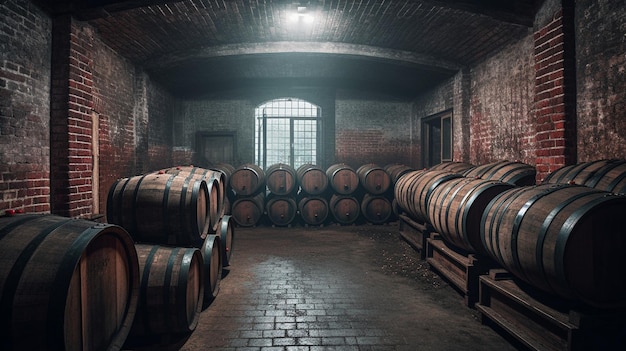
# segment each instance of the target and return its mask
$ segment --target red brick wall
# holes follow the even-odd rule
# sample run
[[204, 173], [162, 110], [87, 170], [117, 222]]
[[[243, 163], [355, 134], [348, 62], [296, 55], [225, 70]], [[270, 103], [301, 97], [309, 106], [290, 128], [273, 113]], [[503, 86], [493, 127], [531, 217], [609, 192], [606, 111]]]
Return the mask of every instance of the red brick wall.
[[548, 23], [537, 28], [534, 34], [535, 88], [534, 94], [536, 133], [535, 139], [537, 147], [536, 156], [537, 179], [541, 181], [548, 173], [568, 164], [575, 163], [577, 158], [576, 151], [575, 75], [575, 53], [574, 48], [573, 7], [565, 6], [556, 11]]
[[49, 136], [50, 126], [49, 122], [51, 29], [51, 22], [41, 10], [24, 0], [10, 0], [0, 2], [0, 216], [7, 210], [16, 210], [26, 212], [50, 212], [49, 152]]

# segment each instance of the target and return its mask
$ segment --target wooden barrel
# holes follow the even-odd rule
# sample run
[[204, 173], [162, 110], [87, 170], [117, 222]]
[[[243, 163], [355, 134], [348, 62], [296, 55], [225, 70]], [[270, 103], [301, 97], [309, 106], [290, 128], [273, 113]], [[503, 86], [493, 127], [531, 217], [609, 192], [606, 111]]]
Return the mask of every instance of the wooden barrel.
[[505, 182], [518, 186], [528, 186], [536, 184], [536, 169], [532, 166], [518, 161], [512, 162], [503, 160], [475, 167], [464, 174], [467, 177], [484, 179], [485, 180], [493, 180]]
[[272, 194], [279, 195], [289, 195], [297, 192], [297, 180], [296, 171], [291, 165], [280, 163], [269, 166], [265, 171], [266, 183], [268, 189]]
[[626, 307], [626, 261], [623, 257], [626, 250], [626, 197], [611, 194], [582, 186], [559, 184], [544, 184], [536, 186], [516, 188], [503, 192], [491, 201], [483, 214], [481, 225], [483, 244], [489, 254], [513, 274], [535, 287], [566, 299], [582, 301], [593, 306], [603, 308]]
[[340, 224], [351, 224], [355, 222], [359, 217], [360, 213], [360, 206], [358, 201], [355, 197], [348, 195], [333, 194], [329, 202], [329, 209], [336, 221]]
[[325, 192], [328, 187], [328, 178], [324, 170], [319, 167], [315, 165], [309, 164], [304, 164], [298, 168], [296, 172], [297, 176], [298, 183], [302, 191], [303, 192], [310, 195], [319, 195]]
[[215, 171], [219, 171], [223, 173], [226, 187], [230, 186], [229, 185], [230, 178], [234, 172], [236, 168], [232, 165], [227, 163], [216, 163], [214, 164], [213, 164], [209, 167], [208, 168]]
[[349, 166], [345, 164], [334, 164], [329, 167], [326, 172], [331, 187], [336, 194], [347, 195], [354, 193], [358, 189], [359, 183], [359, 179], [357, 174], [355, 170]]
[[368, 194], [364, 194], [361, 204], [361, 212], [366, 220], [371, 223], [376, 224], [383, 224], [387, 222], [391, 216], [392, 212], [392, 206], [390, 201], [385, 197], [381, 195]]
[[415, 170], [406, 173], [398, 179], [394, 187], [394, 197], [400, 210], [406, 212], [409, 216], [413, 217], [411, 206], [413, 202], [412, 191], [411, 189], [414, 183], [415, 179], [419, 178], [426, 170]]
[[265, 193], [259, 193], [255, 195], [256, 196], [239, 198], [233, 203], [231, 209], [232, 217], [239, 226], [246, 227], [251, 227], [257, 225], [264, 213], [265, 203]]
[[221, 257], [222, 261], [222, 266], [226, 267], [230, 265], [232, 261], [232, 257], [234, 244], [235, 232], [235, 223], [233, 218], [229, 215], [226, 215], [221, 218], [220, 228], [217, 234], [220, 236], [222, 253]]
[[599, 190], [622, 194], [626, 193], [626, 160], [611, 160], [594, 175], [585, 185]]
[[295, 218], [297, 210], [297, 205], [294, 197], [288, 196], [270, 196], [266, 200], [266, 212], [268, 217], [273, 224], [277, 226], [286, 226], [292, 223]]
[[206, 181], [209, 194], [208, 204], [211, 227], [215, 228], [219, 219], [224, 213], [224, 199], [226, 195], [226, 178], [224, 173], [218, 170], [213, 170], [191, 166], [180, 166], [164, 169], [162, 172], [170, 174], [204, 180]]
[[329, 210], [328, 202], [325, 198], [317, 196], [306, 196], [299, 200], [298, 207], [301, 219], [308, 225], [322, 225], [326, 220], [328, 216]]
[[207, 204], [208, 192], [207, 183], [203, 180], [192, 179], [169, 174], [148, 174], [140, 176], [119, 179], [111, 186], [107, 201], [107, 222], [123, 226], [133, 237], [137, 242], [186, 246], [201, 243], [208, 232], [210, 222]]
[[475, 168], [475, 166], [471, 164], [463, 162], [455, 161], [446, 161], [448, 162], [443, 162], [433, 166], [428, 169], [431, 170], [445, 170], [454, 173], [463, 174]]
[[51, 215], [20, 215], [0, 218], [0, 350], [119, 350], [125, 342], [137, 310], [139, 291], [139, 267], [137, 255], [132, 238], [124, 229], [116, 225], [95, 223], [87, 220], [72, 219]]
[[222, 273], [222, 251], [221, 236], [212, 234], [206, 237], [200, 250], [204, 265], [203, 269], [204, 295], [204, 307], [208, 306], [218, 296]]
[[626, 190], [626, 161], [613, 159], [604, 159], [602, 160], [590, 161], [562, 167], [551, 173], [543, 180], [542, 184], [572, 184], [583, 185], [600, 190], [623, 194]]
[[230, 186], [231, 188], [237, 196], [251, 196], [256, 194], [265, 190], [265, 173], [258, 165], [247, 163], [236, 168], [230, 178]]
[[198, 248], [169, 247], [157, 245], [135, 244], [141, 273], [139, 302], [136, 317], [130, 333], [131, 338], [155, 336], [167, 334], [184, 333], [192, 332], [196, 326], [203, 306], [204, 290], [202, 254]]
[[[406, 210], [409, 217], [419, 222], [424, 223], [429, 221], [428, 212], [428, 202], [434, 190], [439, 186], [450, 180], [463, 177], [462, 175], [443, 170], [427, 170], [407, 174], [406, 185], [404, 182], [397, 184], [395, 192], [399, 203]], [[404, 194], [398, 194], [398, 192], [407, 192]]]
[[450, 244], [468, 252], [486, 254], [486, 250], [483, 248], [480, 227], [482, 215], [486, 207], [493, 198], [499, 194], [512, 188], [512, 184], [496, 181], [468, 178], [463, 177], [451, 180], [436, 188], [432, 194], [428, 206], [429, 221], [438, 233]]
[[396, 186], [395, 185], [400, 177], [409, 172], [413, 171], [414, 169], [406, 165], [402, 164], [389, 164], [384, 167], [384, 169], [389, 175], [391, 180], [392, 186]]
[[388, 173], [381, 167], [375, 164], [371, 163], [369, 164], [365, 164], [358, 168], [356, 172], [359, 177], [360, 184], [363, 186], [366, 192], [375, 195], [380, 195], [386, 193], [389, 189], [391, 185], [391, 179]]

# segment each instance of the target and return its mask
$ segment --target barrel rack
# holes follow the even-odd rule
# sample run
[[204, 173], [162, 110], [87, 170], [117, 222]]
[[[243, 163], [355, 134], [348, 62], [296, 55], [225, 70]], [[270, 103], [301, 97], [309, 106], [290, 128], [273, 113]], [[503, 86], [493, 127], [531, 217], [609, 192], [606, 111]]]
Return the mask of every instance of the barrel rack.
[[488, 273], [479, 277], [479, 300], [475, 305], [481, 316], [481, 323], [488, 325], [495, 324], [530, 350], [566, 350], [571, 351], [620, 349], [624, 346], [626, 335], [625, 310], [597, 311], [551, 297], [519, 284], [507, 271], [500, 269], [491, 269]]
[[402, 238], [417, 251], [420, 253], [420, 259], [424, 260], [426, 257], [426, 241], [431, 235], [432, 231], [426, 223], [419, 223], [410, 218], [405, 214], [399, 214], [399, 233]]
[[469, 307], [473, 307], [478, 300], [479, 294], [479, 276], [488, 272], [489, 268], [493, 266], [492, 262], [484, 258], [481, 258], [474, 254], [462, 252], [448, 246], [437, 233], [433, 233], [430, 238], [426, 238], [426, 260], [432, 269], [444, 278], [458, 290], [464, 298], [465, 304]]

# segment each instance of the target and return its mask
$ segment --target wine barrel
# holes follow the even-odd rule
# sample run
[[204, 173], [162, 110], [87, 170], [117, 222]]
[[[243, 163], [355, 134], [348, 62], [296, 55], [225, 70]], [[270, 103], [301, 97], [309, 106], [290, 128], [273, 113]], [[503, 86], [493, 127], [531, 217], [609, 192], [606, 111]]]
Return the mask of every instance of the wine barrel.
[[[406, 174], [410, 177], [406, 178], [407, 186], [403, 181], [400, 188], [396, 184], [396, 198], [401, 199], [397, 202], [406, 209], [408, 216], [419, 222], [424, 223], [429, 221], [428, 212], [428, 202], [434, 190], [442, 184], [450, 180], [463, 177], [462, 175], [443, 170], [428, 170]], [[405, 191], [407, 194], [397, 194], [401, 191]]]
[[413, 171], [414, 169], [406, 165], [402, 164], [389, 164], [385, 166], [384, 165], [384, 169], [389, 175], [391, 180], [392, 186], [395, 186], [400, 177], [409, 172]]
[[455, 161], [446, 161], [433, 166], [428, 169], [431, 170], [443, 170], [448, 171], [454, 173], [463, 174], [475, 168], [475, 166], [471, 164], [463, 162]]
[[341, 163], [332, 165], [327, 169], [326, 173], [331, 187], [336, 194], [345, 195], [349, 195], [353, 193], [358, 189], [359, 183], [359, 178], [355, 170], [349, 166]]
[[273, 196], [269, 195], [267, 199], [266, 204], [266, 212], [268, 217], [273, 224], [279, 226], [286, 226], [292, 223], [295, 218], [297, 210], [297, 206], [296, 202], [294, 198], [289, 196]]
[[222, 216], [219, 233], [217, 233], [220, 237], [221, 241], [222, 255], [221, 254], [222, 262], [222, 266], [225, 267], [231, 265], [234, 244], [235, 230], [235, 223], [233, 218], [229, 215]]
[[232, 205], [231, 211], [232, 213], [232, 217], [239, 226], [246, 227], [251, 227], [257, 225], [263, 215], [265, 206], [265, 193], [258, 193], [257, 195], [250, 197], [245, 197], [237, 199]]
[[119, 350], [125, 342], [137, 310], [139, 291], [139, 267], [137, 254], [131, 237], [122, 227], [110, 224], [98, 224], [86, 220], [66, 218], [54, 215], [20, 215], [0, 218], [0, 329], [0, 350]]
[[414, 186], [415, 180], [422, 176], [425, 170], [414, 170], [406, 173], [398, 179], [394, 187], [394, 198], [396, 201], [399, 208], [403, 211], [407, 213], [410, 217], [414, 217], [412, 208], [413, 200], [412, 191], [413, 193], [412, 187]]
[[110, 188], [107, 201], [107, 222], [123, 226], [137, 242], [185, 246], [192, 245], [202, 242], [208, 231], [210, 222], [207, 204], [208, 190], [206, 181], [187, 178], [169, 174], [146, 174], [139, 176], [119, 179]]
[[365, 164], [358, 168], [356, 172], [359, 177], [360, 185], [361, 183], [366, 192], [375, 195], [380, 195], [386, 193], [389, 189], [391, 185], [391, 179], [388, 173], [381, 167], [375, 164], [371, 163], [369, 164]]
[[169, 247], [157, 245], [135, 244], [139, 260], [139, 265], [141, 273], [139, 303], [136, 316], [129, 335], [131, 339], [177, 333], [187, 333], [195, 330], [203, 304], [204, 290], [202, 254], [198, 248]]
[[328, 187], [328, 178], [324, 170], [319, 167], [315, 165], [309, 164], [304, 164], [298, 168], [296, 172], [297, 176], [298, 183], [302, 191], [303, 192], [310, 195], [319, 195], [325, 192]]
[[446, 242], [463, 250], [474, 253], [488, 254], [482, 245], [480, 226], [483, 212], [491, 200], [499, 194], [512, 188], [512, 184], [497, 181], [468, 178], [463, 177], [451, 180], [434, 189], [428, 204], [429, 221]]
[[333, 194], [329, 202], [329, 209], [336, 221], [340, 224], [345, 225], [354, 223], [358, 218], [360, 214], [360, 206], [358, 201], [355, 197], [348, 195]]
[[266, 183], [268, 189], [272, 194], [279, 195], [289, 195], [295, 193], [297, 190], [297, 178], [296, 171], [291, 165], [280, 163], [269, 166], [265, 171]]
[[390, 201], [385, 197], [380, 195], [368, 194], [370, 193], [364, 195], [361, 204], [361, 212], [366, 220], [371, 223], [376, 224], [383, 224], [387, 222], [391, 216], [392, 212], [392, 206]]
[[203, 269], [204, 295], [204, 307], [208, 306], [218, 296], [222, 274], [222, 251], [221, 236], [212, 234], [206, 237], [200, 250], [204, 265]]
[[573, 184], [582, 185], [604, 191], [619, 193], [624, 193], [626, 190], [626, 161], [613, 159], [604, 159], [602, 160], [590, 161], [562, 167], [549, 174], [542, 182], [544, 184]]
[[236, 168], [230, 178], [230, 186], [231, 188], [237, 196], [252, 196], [265, 190], [265, 173], [258, 165], [247, 163]]
[[518, 186], [528, 186], [536, 184], [536, 169], [532, 166], [518, 161], [512, 162], [504, 160], [482, 165], [474, 168], [465, 173], [464, 176], [469, 177], [480, 178], [486, 180], [494, 180], [509, 183]]
[[223, 200], [224, 202], [225, 190], [224, 183], [221, 182], [224, 177], [222, 172], [191, 166], [177, 166], [157, 172], [160, 173], [170, 174], [191, 179], [204, 180], [207, 184], [208, 197], [207, 198], [207, 207], [209, 215], [209, 223], [211, 229], [215, 230], [218, 224], [219, 218], [223, 215], [224, 207]]
[[325, 198], [317, 196], [306, 196], [301, 199], [298, 203], [298, 207], [301, 218], [306, 224], [313, 225], [322, 225], [326, 220], [328, 216], [329, 209], [328, 202]]
[[610, 162], [597, 172], [595, 176], [590, 179], [585, 185], [599, 190], [622, 194], [626, 193], [626, 160], [610, 160]]
[[490, 255], [514, 275], [539, 289], [567, 299], [581, 301], [595, 307], [603, 308], [626, 307], [626, 261], [622, 258], [626, 250], [626, 197], [612, 194], [581, 186], [562, 184], [544, 184], [538, 186], [514, 188], [498, 195], [489, 203], [481, 219], [481, 226], [483, 245]]

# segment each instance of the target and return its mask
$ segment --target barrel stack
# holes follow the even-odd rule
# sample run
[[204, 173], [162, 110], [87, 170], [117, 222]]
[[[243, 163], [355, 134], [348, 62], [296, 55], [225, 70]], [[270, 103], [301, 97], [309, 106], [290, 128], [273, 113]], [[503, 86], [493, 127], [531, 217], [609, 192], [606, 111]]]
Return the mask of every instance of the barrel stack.
[[258, 225], [265, 211], [266, 184], [265, 171], [260, 167], [251, 163], [244, 163], [236, 168], [230, 177], [229, 181], [230, 187], [234, 195], [231, 209], [231, 213], [234, 220], [239, 226], [246, 227], [253, 227]]
[[325, 224], [329, 215], [329, 207], [327, 195], [327, 190], [329, 186], [329, 180], [324, 170], [318, 166], [313, 164], [303, 164], [296, 170], [297, 179], [299, 187], [298, 198], [298, 210], [302, 223], [306, 226], [310, 225], [315, 226], [320, 226]]
[[327, 168], [326, 173], [329, 183], [331, 193], [329, 203], [329, 210], [337, 223], [343, 225], [354, 224], [359, 218], [361, 213], [359, 199], [355, 196], [359, 188], [359, 178], [355, 170], [345, 163], [339, 163], [331, 165]]
[[360, 200], [361, 208], [361, 212], [366, 221], [375, 224], [382, 224], [388, 222], [392, 215], [392, 202], [391, 198], [394, 194], [391, 190], [392, 181], [388, 172], [383, 168], [373, 163], [363, 165], [356, 170], [359, 180], [364, 192]]
[[278, 163], [268, 167], [265, 171], [266, 176], [267, 198], [266, 196], [265, 208], [269, 221], [275, 226], [290, 226], [296, 217], [297, 209], [296, 195], [298, 190], [298, 184], [296, 171], [292, 166], [282, 163]]
[[[226, 254], [233, 248], [223, 245], [227, 242], [221, 233], [222, 223], [226, 217], [224, 204], [227, 191], [224, 172], [192, 166], [176, 166], [145, 174], [119, 179], [110, 188], [107, 200], [107, 220], [126, 229], [132, 237], [138, 258], [140, 282], [137, 314], [129, 333], [128, 343], [132, 345], [143, 344], [159, 336], [193, 332], [202, 309], [207, 307], [217, 296]], [[232, 236], [227, 243], [232, 246]]]

